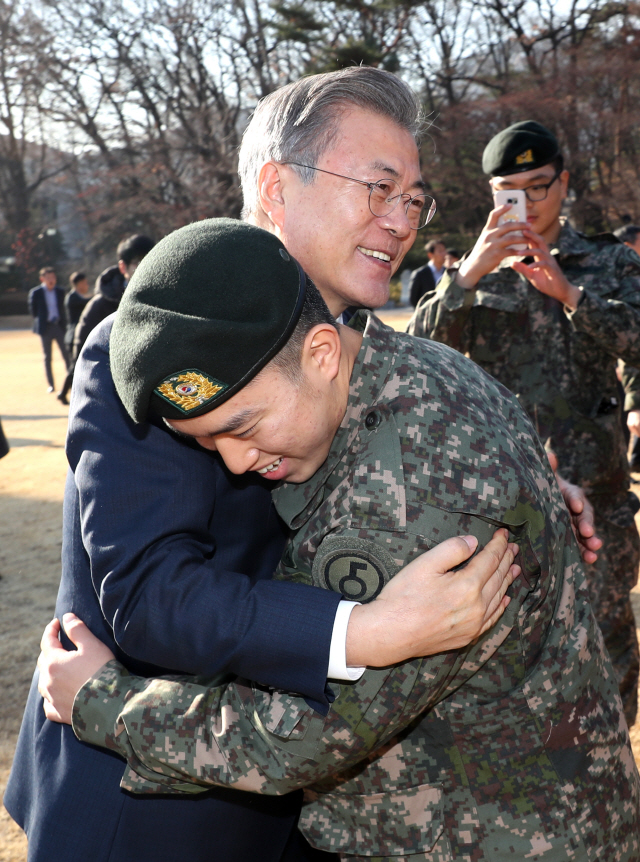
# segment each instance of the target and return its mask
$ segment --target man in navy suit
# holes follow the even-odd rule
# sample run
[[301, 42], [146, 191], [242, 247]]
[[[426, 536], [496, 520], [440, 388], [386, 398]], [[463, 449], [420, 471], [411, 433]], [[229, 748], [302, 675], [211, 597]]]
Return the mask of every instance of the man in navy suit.
[[64, 340], [66, 325], [66, 318], [64, 306], [64, 290], [57, 286], [57, 279], [55, 271], [52, 267], [44, 267], [39, 272], [40, 284], [31, 290], [28, 297], [29, 311], [33, 318], [33, 332], [40, 335], [43, 349], [45, 370], [49, 393], [54, 391], [54, 382], [52, 370], [52, 342], [56, 341], [68, 369], [69, 366], [69, 355]]
[[[91, 334], [78, 362], [72, 399], [67, 450], [70, 466], [64, 505], [63, 569], [55, 616], [74, 611], [134, 672], [149, 675], [181, 670], [211, 676], [233, 674], [304, 695], [319, 712], [326, 712], [332, 695], [327, 679], [356, 679], [365, 664], [381, 665], [466, 644], [493, 623], [504, 606], [496, 580], [485, 573], [429, 577], [429, 566], [393, 579], [377, 600], [361, 607], [321, 589], [270, 579], [286, 538], [260, 477], [238, 478], [228, 474], [216, 456], [171, 433], [159, 419], [135, 426], [116, 395], [109, 367], [110, 317]], [[395, 77], [378, 69], [355, 68], [306, 78], [266, 98], [246, 132], [241, 159], [246, 218], [279, 234], [315, 281], [336, 316], [352, 305], [383, 305], [391, 278], [414, 239], [401, 213], [380, 219], [367, 208], [368, 181], [397, 176], [403, 193], [421, 186], [417, 148], [418, 106], [412, 93]], [[298, 794], [270, 800], [243, 793], [213, 790], [197, 798], [135, 798], [118, 789], [124, 765], [117, 757], [78, 742], [69, 727], [45, 721], [35, 676], [4, 804], [29, 835], [29, 862], [273, 862], [336, 858], [327, 854], [315, 855], [294, 828], [300, 803]], [[322, 158], [323, 167], [303, 168], [303, 179], [288, 161], [310, 165]]]

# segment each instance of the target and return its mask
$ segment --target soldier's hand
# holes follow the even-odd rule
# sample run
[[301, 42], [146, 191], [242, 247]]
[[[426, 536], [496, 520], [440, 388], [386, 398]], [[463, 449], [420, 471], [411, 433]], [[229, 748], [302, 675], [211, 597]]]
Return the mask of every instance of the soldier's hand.
[[520, 572], [520, 567], [513, 562], [518, 551], [517, 545], [508, 542], [508, 531], [499, 529], [489, 543], [466, 565], [456, 571], [451, 570], [469, 559], [477, 547], [477, 538], [470, 536], [449, 539], [414, 560], [389, 581], [376, 600], [355, 608], [351, 615], [347, 636], [347, 664], [351, 666], [369, 666], [380, 667], [417, 657], [465, 647], [494, 625], [509, 604], [507, 589]]
[[74, 614], [65, 614], [64, 619], [65, 632], [69, 638], [77, 647], [77, 651], [66, 651], [59, 640], [60, 624], [56, 618], [46, 627], [41, 640], [41, 652], [38, 660], [39, 678], [38, 690], [44, 699], [44, 711], [47, 718], [56, 722], [71, 724], [73, 702], [78, 691], [100, 668], [115, 656]]
[[567, 481], [557, 473], [558, 463], [557, 457], [553, 451], [547, 451], [548, 458], [571, 518], [573, 531], [578, 543], [583, 561], [589, 564], [595, 563], [598, 557], [597, 552], [602, 546], [602, 540], [596, 535], [594, 523], [594, 510], [583, 489]]
[[540, 292], [556, 299], [572, 309], [576, 309], [581, 295], [579, 288], [569, 282], [560, 268], [555, 256], [551, 254], [548, 246], [543, 237], [528, 228], [523, 229], [523, 235], [529, 246], [528, 255], [534, 257], [534, 262], [529, 264], [519, 261], [513, 263], [512, 268], [517, 272], [523, 275]]
[[527, 223], [509, 223], [498, 226], [498, 218], [511, 208], [508, 204], [496, 208], [491, 211], [487, 222], [474, 247], [470, 253], [461, 263], [455, 280], [462, 286], [468, 289], [474, 288], [481, 277], [493, 271], [501, 262], [505, 258], [519, 253], [509, 246], [523, 244], [523, 237], [519, 234], [527, 227]]

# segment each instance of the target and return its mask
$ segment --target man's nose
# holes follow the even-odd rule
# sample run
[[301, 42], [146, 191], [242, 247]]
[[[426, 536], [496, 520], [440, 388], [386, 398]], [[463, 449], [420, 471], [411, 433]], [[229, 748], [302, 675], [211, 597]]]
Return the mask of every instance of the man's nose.
[[227, 437], [221, 437], [216, 442], [216, 448], [228, 469], [233, 473], [239, 475], [251, 470], [255, 464], [259, 455], [258, 450], [251, 446], [249, 442], [235, 438]]
[[384, 216], [377, 217], [377, 220], [384, 229], [390, 230], [397, 236], [404, 237], [413, 232], [406, 212], [406, 204], [401, 198], [391, 212]]

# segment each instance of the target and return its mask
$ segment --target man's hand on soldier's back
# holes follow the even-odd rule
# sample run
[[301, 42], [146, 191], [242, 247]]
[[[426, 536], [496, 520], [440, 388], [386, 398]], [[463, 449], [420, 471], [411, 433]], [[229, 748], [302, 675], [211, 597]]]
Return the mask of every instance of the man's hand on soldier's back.
[[596, 534], [594, 524], [594, 512], [584, 490], [578, 486], [567, 481], [557, 472], [558, 466], [558, 459], [554, 452], [548, 450], [547, 455], [563, 498], [571, 517], [573, 531], [576, 538], [583, 561], [587, 564], [594, 564], [598, 558], [597, 552], [602, 548], [602, 541]]
[[[450, 538], [416, 558], [388, 583], [375, 601], [355, 608], [351, 616], [347, 638], [347, 660], [350, 665], [384, 666], [416, 657], [464, 647], [495, 624], [510, 602], [505, 592], [520, 572], [520, 567], [513, 562], [518, 551], [517, 545], [508, 542], [507, 530], [499, 529], [489, 543], [462, 568], [454, 571], [474, 553], [479, 542], [472, 536]], [[114, 658], [113, 653], [73, 614], [64, 614], [65, 633], [78, 649], [67, 652], [59, 641], [60, 623], [56, 618], [46, 627], [41, 642], [39, 690], [44, 699], [44, 711], [49, 720], [70, 724], [74, 699], [80, 688], [105, 664]]]
[[461, 648], [473, 641], [495, 624], [511, 601], [505, 593], [520, 572], [520, 567], [513, 563], [519, 547], [508, 542], [508, 531], [499, 528], [489, 543], [466, 565], [455, 571], [477, 548], [478, 540], [474, 536], [455, 537], [445, 541], [415, 559], [389, 581], [376, 600], [353, 610], [347, 635], [347, 664], [353, 666], [367, 665], [381, 667], [418, 657]]

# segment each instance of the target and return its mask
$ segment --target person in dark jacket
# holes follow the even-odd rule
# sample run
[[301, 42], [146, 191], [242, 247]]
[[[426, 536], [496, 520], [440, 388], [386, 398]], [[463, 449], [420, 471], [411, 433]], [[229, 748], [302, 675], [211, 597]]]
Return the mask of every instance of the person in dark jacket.
[[46, 376], [49, 392], [54, 392], [54, 383], [52, 369], [52, 342], [56, 341], [68, 369], [70, 360], [64, 343], [65, 317], [63, 289], [57, 286], [57, 279], [55, 271], [52, 267], [44, 267], [39, 272], [40, 284], [31, 290], [28, 297], [29, 310], [33, 318], [33, 332], [39, 335], [42, 343]]
[[84, 272], [73, 272], [69, 278], [70, 290], [65, 297], [64, 304], [66, 314], [67, 328], [65, 335], [65, 343], [69, 351], [72, 349], [75, 329], [85, 307], [91, 298], [87, 277]]
[[428, 263], [411, 273], [410, 288], [410, 303], [415, 308], [422, 296], [434, 289], [444, 272], [444, 262], [447, 251], [443, 242], [439, 240], [431, 240], [426, 244], [425, 249], [429, 258]]
[[120, 242], [117, 249], [118, 264], [107, 268], [96, 278], [95, 295], [83, 311], [75, 331], [73, 346], [73, 358], [77, 358], [90, 332], [105, 318], [116, 311], [127, 284], [141, 261], [155, 244], [148, 236], [135, 234]]
[[1, 422], [0, 420], [0, 459], [6, 456], [10, 450], [9, 444], [4, 433]]
[[[67, 322], [67, 326], [64, 340], [68, 353], [72, 356], [75, 329], [85, 307], [90, 300], [89, 287], [86, 275], [82, 272], [73, 272], [69, 279], [71, 290], [65, 297], [64, 304]], [[71, 360], [64, 383], [60, 392], [56, 397], [64, 405], [68, 404], [67, 396], [72, 384], [75, 365], [75, 359]]]

